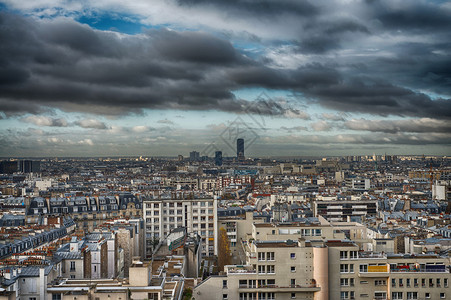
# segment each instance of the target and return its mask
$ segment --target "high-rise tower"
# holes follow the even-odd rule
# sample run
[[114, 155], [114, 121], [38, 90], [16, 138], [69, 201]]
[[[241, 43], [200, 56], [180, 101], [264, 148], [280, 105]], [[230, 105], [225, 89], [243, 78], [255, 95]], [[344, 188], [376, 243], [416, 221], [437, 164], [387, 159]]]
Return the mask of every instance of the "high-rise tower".
[[223, 162], [222, 153], [222, 151], [216, 151], [215, 154], [215, 165], [218, 166], [222, 166]]
[[240, 160], [244, 160], [244, 139], [240, 138], [238, 139], [237, 140], [237, 158]]

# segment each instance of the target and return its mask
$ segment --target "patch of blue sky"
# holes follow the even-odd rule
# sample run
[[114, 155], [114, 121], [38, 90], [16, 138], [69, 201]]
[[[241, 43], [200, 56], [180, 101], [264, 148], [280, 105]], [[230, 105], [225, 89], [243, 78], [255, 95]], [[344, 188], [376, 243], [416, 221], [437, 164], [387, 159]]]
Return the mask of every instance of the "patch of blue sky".
[[148, 28], [153, 28], [155, 27], [143, 25], [140, 20], [139, 16], [133, 15], [110, 13], [101, 13], [91, 12], [93, 13], [81, 15], [75, 19], [81, 23], [86, 24], [93, 28], [100, 30], [106, 30], [115, 31], [127, 34], [139, 34], [144, 30]]
[[8, 11], [9, 10], [7, 6], [6, 5], [6, 4], [0, 2], [0, 11]]

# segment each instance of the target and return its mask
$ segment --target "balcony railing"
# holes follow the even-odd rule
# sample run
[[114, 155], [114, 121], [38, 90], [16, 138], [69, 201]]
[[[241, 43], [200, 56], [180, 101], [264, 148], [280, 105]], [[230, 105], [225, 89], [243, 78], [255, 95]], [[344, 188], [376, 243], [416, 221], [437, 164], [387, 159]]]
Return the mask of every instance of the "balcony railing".
[[396, 273], [401, 272], [414, 272], [433, 273], [450, 273], [450, 271], [448, 268], [440, 269], [434, 269], [418, 268], [414, 268], [410, 269], [406, 268], [392, 268], [391, 267], [390, 272]]

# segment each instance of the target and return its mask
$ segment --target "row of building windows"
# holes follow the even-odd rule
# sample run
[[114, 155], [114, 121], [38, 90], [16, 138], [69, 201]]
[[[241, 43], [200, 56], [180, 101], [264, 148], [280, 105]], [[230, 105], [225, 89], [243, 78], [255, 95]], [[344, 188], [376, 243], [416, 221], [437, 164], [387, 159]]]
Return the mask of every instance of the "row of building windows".
[[258, 260], [261, 261], [274, 261], [275, 259], [275, 253], [273, 252], [258, 252]]
[[240, 293], [239, 296], [239, 300], [258, 300], [256, 299], [263, 300], [274, 300], [275, 298], [275, 293]]
[[340, 251], [340, 259], [357, 259], [358, 257], [358, 251]]
[[[413, 280], [410, 278], [399, 278], [398, 281], [398, 286], [400, 287], [404, 287], [404, 283], [405, 283], [405, 287], [418, 287], [419, 285], [419, 279], [417, 278], [413, 278]], [[441, 287], [441, 282], [442, 284], [441, 278], [436, 278], [435, 281], [432, 277], [427, 280], [426, 278], [421, 278], [421, 286], [424, 287]], [[443, 283], [444, 287], [448, 287], [448, 278], [443, 278]], [[392, 287], [397, 287], [397, 281], [394, 277], [392, 280]]]
[[[392, 300], [409, 299], [409, 300], [416, 299], [420, 299], [419, 297], [419, 293], [417, 292], [392, 292]], [[424, 295], [424, 298], [427, 299], [431, 299], [431, 294], [430, 292], [426, 292]], [[441, 298], [439, 299], [444, 299], [446, 298], [446, 294], [444, 293], [440, 293], [439, 297]]]
[[[181, 202], [169, 202], [165, 203], [162, 203], [161, 207], [183, 207], [183, 203]], [[213, 203], [206, 201], [200, 201], [192, 203], [193, 206], [197, 206], [204, 207], [213, 206]], [[160, 203], [153, 203], [152, 206], [154, 208], [160, 208]]]
[[261, 274], [274, 274], [275, 272], [275, 265], [258, 265], [258, 273]]

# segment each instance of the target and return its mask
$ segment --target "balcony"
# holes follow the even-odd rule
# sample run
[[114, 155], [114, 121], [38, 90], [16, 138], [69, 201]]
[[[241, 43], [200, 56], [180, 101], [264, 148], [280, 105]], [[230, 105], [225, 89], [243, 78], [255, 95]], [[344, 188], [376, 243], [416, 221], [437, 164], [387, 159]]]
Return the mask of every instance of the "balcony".
[[229, 266], [225, 266], [225, 270], [228, 275], [242, 275], [257, 274], [256, 270], [251, 266], [249, 265], [227, 265]]
[[367, 272], [359, 272], [359, 277], [370, 278], [384, 277], [388, 277], [389, 275], [389, 270], [388, 266], [368, 266], [368, 268]]

